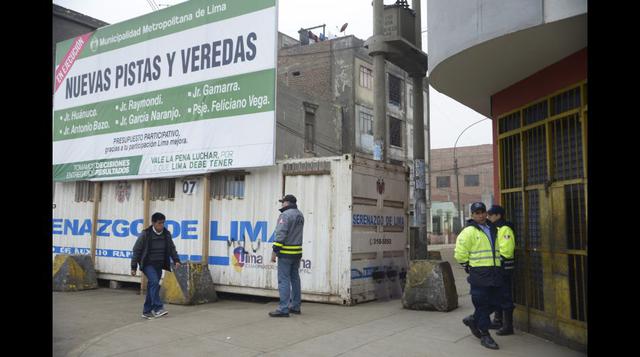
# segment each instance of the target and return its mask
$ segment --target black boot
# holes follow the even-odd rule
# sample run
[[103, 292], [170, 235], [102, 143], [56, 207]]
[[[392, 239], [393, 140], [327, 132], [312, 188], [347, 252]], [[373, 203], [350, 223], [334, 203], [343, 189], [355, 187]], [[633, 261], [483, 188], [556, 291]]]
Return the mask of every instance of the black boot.
[[486, 331], [481, 331], [481, 345], [487, 348], [492, 349], [499, 349], [499, 347], [497, 344], [493, 339], [490, 334], [488, 330]]
[[463, 323], [471, 329], [472, 334], [478, 338], [481, 338], [481, 335], [480, 331], [477, 327], [473, 315], [469, 315], [463, 319]]
[[502, 327], [497, 331], [496, 332], [497, 335], [510, 335], [514, 334], [513, 325], [513, 310], [507, 310], [509, 311], [504, 311], [504, 322]]
[[492, 322], [489, 327], [489, 329], [500, 329], [503, 325], [503, 314], [502, 310], [496, 310], [494, 314], [494, 318]]

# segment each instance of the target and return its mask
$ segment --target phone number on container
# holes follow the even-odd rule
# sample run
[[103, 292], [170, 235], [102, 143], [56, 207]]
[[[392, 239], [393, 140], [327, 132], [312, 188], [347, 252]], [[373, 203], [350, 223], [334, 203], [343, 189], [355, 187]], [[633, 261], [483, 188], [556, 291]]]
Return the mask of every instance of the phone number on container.
[[388, 245], [392, 244], [392, 240], [389, 238], [371, 238], [370, 241], [370, 245]]

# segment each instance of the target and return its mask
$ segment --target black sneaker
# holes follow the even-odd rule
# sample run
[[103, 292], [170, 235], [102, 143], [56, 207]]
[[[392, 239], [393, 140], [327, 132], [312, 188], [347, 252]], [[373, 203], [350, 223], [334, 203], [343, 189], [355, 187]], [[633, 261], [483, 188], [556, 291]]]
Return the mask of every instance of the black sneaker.
[[288, 317], [290, 316], [289, 313], [284, 313], [277, 310], [275, 311], [269, 312], [269, 316], [272, 317]]
[[299, 315], [301, 314], [301, 310], [291, 309], [289, 309], [289, 311], [290, 313]]
[[155, 317], [153, 313], [151, 312], [147, 312], [149, 313], [144, 313], [142, 314], [142, 318], [148, 319], [151, 320], [149, 319], [154, 319]]

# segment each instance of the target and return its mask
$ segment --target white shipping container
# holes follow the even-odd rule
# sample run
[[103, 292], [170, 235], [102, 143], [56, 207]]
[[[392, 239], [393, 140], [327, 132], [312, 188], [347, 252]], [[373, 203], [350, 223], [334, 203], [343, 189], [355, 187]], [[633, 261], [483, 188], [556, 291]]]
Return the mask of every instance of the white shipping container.
[[[408, 259], [408, 169], [403, 166], [386, 164], [363, 158], [344, 156], [278, 161], [275, 166], [247, 170], [244, 176], [244, 192], [235, 196], [214, 196], [205, 201], [210, 205], [210, 217], [204, 217], [204, 176], [175, 178], [175, 198], [151, 201], [149, 213], [162, 212], [167, 216], [166, 227], [172, 232], [181, 260], [201, 261], [203, 222], [209, 225], [209, 263], [212, 277], [218, 291], [277, 297], [277, 265], [270, 262], [275, 226], [281, 204], [277, 201], [285, 194], [294, 194], [298, 200], [298, 206], [305, 218], [303, 249], [300, 271], [303, 300], [349, 305], [382, 297], [380, 287], [385, 286], [385, 293], [399, 287], [386, 278], [377, 289], [373, 278], [374, 272], [406, 271]], [[130, 277], [130, 255], [137, 236], [143, 228], [143, 180], [119, 182], [103, 182], [102, 195], [98, 208], [96, 269], [99, 278], [127, 281], [140, 281], [140, 277]], [[53, 255], [61, 252], [87, 254], [91, 244], [93, 202], [74, 202], [74, 183], [56, 183], [53, 216]]]

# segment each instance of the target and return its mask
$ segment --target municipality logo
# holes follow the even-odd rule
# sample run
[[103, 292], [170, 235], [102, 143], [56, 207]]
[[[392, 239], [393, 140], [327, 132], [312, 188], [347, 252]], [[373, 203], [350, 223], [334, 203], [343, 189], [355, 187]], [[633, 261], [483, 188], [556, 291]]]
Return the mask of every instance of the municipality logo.
[[246, 253], [243, 247], [238, 247], [234, 249], [232, 259], [232, 264], [236, 272], [241, 272], [245, 264], [245, 260], [244, 257]]
[[93, 51], [91, 52], [96, 52], [99, 46], [99, 42], [97, 38], [94, 37], [91, 41], [90, 44], [90, 49]]
[[236, 272], [242, 272], [243, 268], [247, 266], [253, 266], [255, 269], [255, 265], [263, 265], [264, 260], [262, 255], [257, 255], [251, 254], [241, 246], [237, 247], [233, 250], [233, 256], [231, 256], [231, 264]]

